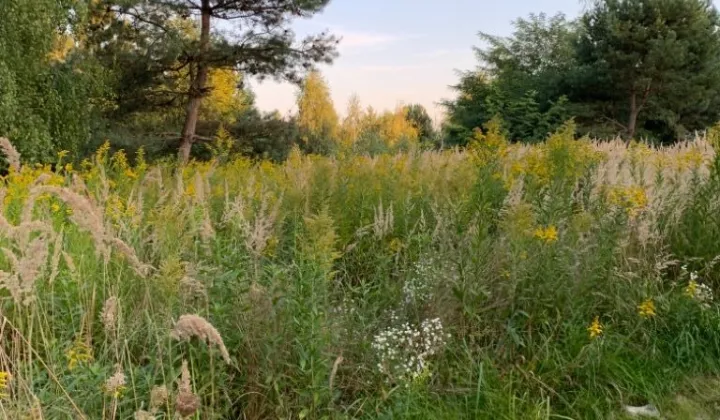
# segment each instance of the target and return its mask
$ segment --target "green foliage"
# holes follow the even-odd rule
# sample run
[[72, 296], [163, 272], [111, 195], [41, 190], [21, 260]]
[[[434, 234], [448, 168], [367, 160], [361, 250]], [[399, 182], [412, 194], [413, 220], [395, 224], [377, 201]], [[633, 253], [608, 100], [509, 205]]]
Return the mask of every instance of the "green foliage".
[[89, 137], [95, 105], [90, 99], [94, 97], [102, 84], [98, 71], [93, 62], [71, 52], [60, 61], [53, 59], [52, 53], [58, 38], [74, 31], [81, 31], [81, 23], [72, 18], [77, 14], [82, 14], [81, 2], [61, 2], [42, 0], [18, 1], [10, 0], [0, 3], [0, 13], [4, 18], [0, 30], [0, 135], [10, 138], [17, 146], [24, 159], [32, 161], [48, 162], [55, 158], [55, 153], [60, 150], [67, 150], [76, 153]]
[[577, 51], [579, 89], [569, 95], [573, 101], [591, 105], [595, 111], [590, 117], [596, 122], [601, 119], [610, 120], [619, 127], [623, 127], [629, 137], [633, 137], [637, 128], [645, 128], [643, 132], [665, 141], [681, 138], [691, 131], [705, 128], [719, 119], [717, 98], [720, 91], [720, 35], [717, 30], [720, 20], [713, 3], [703, 0], [604, 0], [597, 2], [580, 20], [580, 34]]
[[275, 161], [284, 161], [288, 156], [292, 148], [301, 144], [300, 132], [297, 123], [294, 119], [285, 119], [276, 113], [270, 113], [262, 115], [256, 111], [245, 114], [228, 128], [237, 142], [237, 150], [250, 156], [261, 159], [269, 159]]
[[477, 71], [464, 73], [456, 87], [458, 98], [445, 103], [449, 116], [444, 128], [446, 145], [464, 144], [473, 130], [496, 116], [502, 119], [511, 139], [529, 142], [539, 141], [569, 117], [575, 117], [580, 133], [602, 138], [624, 134], [628, 140], [636, 135], [664, 142], [676, 141], [697, 130], [701, 130], [718, 120], [720, 89], [720, 42], [718, 14], [712, 3], [702, 0], [598, 0], [576, 21], [568, 21], [561, 15], [550, 18], [542, 15], [516, 20], [513, 36], [503, 38], [481, 33], [480, 37], [489, 46], [476, 50], [481, 66]]
[[550, 18], [542, 14], [530, 16], [529, 20], [518, 19], [515, 23], [515, 31], [510, 38], [502, 38], [480, 33], [481, 39], [489, 44], [487, 49], [475, 49], [482, 66], [479, 70], [464, 73], [459, 84], [453, 87], [458, 93], [458, 99], [444, 102], [449, 114], [445, 127], [446, 143], [450, 145], [465, 144], [473, 129], [481, 127], [488, 121], [496, 116], [502, 119], [512, 141], [540, 142], [552, 131], [570, 117], [564, 95], [567, 82], [567, 74], [574, 64], [573, 43], [575, 35], [574, 26], [561, 15]]
[[419, 104], [413, 104], [404, 107], [404, 111], [406, 114], [406, 118], [417, 131], [418, 133], [418, 138], [420, 142], [429, 143], [435, 142], [437, 134], [436, 134], [432, 119], [425, 108]]

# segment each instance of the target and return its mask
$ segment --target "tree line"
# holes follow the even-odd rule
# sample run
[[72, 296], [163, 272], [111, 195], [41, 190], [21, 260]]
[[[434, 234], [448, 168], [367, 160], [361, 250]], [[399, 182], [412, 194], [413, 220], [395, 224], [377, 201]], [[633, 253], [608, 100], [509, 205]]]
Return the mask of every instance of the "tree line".
[[[448, 114], [439, 131], [421, 105], [410, 105], [383, 112], [361, 106], [359, 98], [351, 98], [343, 119], [338, 116], [323, 77], [314, 69], [319, 64], [330, 64], [337, 56], [338, 37], [322, 32], [299, 40], [291, 29], [293, 19], [310, 17], [324, 9], [330, 0], [3, 0], [0, 5], [0, 136], [11, 138], [27, 161], [52, 162], [58, 151], [67, 150], [79, 158], [109, 138], [113, 145], [130, 150], [143, 147], [150, 156], [177, 155], [181, 161], [210, 152], [219, 138], [235, 150], [252, 156], [282, 160], [295, 145], [310, 153], [380, 153], [420, 146], [435, 147], [461, 146], [493, 119], [501, 122], [506, 134], [514, 141], [537, 142], [572, 117], [581, 133], [601, 138], [623, 135], [627, 139], [643, 137], [660, 142], [672, 142], [718, 121], [720, 106], [720, 39], [718, 13], [709, 0], [597, 0], [589, 3], [581, 16], [574, 20], [540, 14], [514, 22], [515, 32], [507, 38], [480, 33], [483, 46], [475, 49], [480, 67], [462, 74], [454, 98], [443, 102]], [[289, 117], [257, 110], [247, 77], [288, 80], [299, 84], [298, 113]]]
[[584, 13], [576, 20], [568, 20], [563, 15], [549, 16], [542, 14], [515, 21], [513, 34], [507, 38], [480, 33], [484, 47], [475, 49], [480, 64], [478, 69], [464, 73], [455, 88], [458, 98], [445, 102], [448, 112], [444, 140], [450, 144], [465, 144], [475, 128], [482, 127], [495, 116], [501, 120], [509, 138], [536, 143], [569, 118], [574, 118], [581, 132], [597, 138], [622, 136], [628, 141], [641, 138], [663, 143], [679, 140], [696, 130], [703, 130], [720, 119], [720, 29], [717, 11], [710, 0], [595, 0], [587, 4]]

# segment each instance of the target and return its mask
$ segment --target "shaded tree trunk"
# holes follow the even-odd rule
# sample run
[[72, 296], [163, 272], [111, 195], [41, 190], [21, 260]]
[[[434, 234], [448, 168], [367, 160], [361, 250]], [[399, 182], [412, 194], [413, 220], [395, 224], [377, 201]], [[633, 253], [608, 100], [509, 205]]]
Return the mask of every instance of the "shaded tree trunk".
[[202, 0], [201, 17], [200, 50], [196, 58], [195, 73], [193, 78], [191, 67], [191, 75], [192, 79], [188, 95], [189, 99], [188, 101], [185, 120], [182, 132], [181, 144], [179, 150], [179, 160], [181, 164], [185, 164], [189, 161], [192, 144], [194, 140], [197, 122], [202, 101], [206, 88], [206, 83], [208, 74], [207, 53], [209, 48], [210, 36], [210, 15], [211, 11], [210, 7], [209, 0]]
[[650, 80], [645, 88], [641, 91], [642, 95], [640, 99], [640, 103], [638, 103], [637, 92], [634, 88], [631, 92], [630, 99], [630, 109], [627, 128], [627, 137], [625, 141], [628, 145], [633, 139], [637, 129], [637, 121], [640, 113], [646, 104], [652, 92], [652, 80]]
[[630, 110], [628, 122], [627, 127], [627, 131], [626, 144], [629, 144], [632, 140], [635, 134], [638, 116], [640, 111], [640, 108], [637, 103], [636, 93], [632, 92], [630, 99]]

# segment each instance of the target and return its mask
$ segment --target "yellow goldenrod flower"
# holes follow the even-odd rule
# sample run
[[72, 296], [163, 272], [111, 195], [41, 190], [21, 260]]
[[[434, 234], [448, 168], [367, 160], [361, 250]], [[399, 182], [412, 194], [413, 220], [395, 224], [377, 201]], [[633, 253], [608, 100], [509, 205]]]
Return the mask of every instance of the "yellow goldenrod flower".
[[138, 176], [137, 175], [132, 169], [128, 168], [124, 170], [124, 175], [129, 178], [132, 179], [137, 179]]
[[67, 150], [62, 150], [57, 153], [57, 155], [59, 159], [63, 159], [65, 157], [69, 154], [69, 151]]
[[685, 287], [684, 292], [688, 297], [694, 298], [696, 295], [698, 287], [698, 283], [694, 280], [692, 280], [687, 284], [689, 285]]
[[4, 371], [0, 371], [0, 398], [5, 398], [9, 397], [9, 382], [12, 378], [12, 374], [10, 372]]
[[394, 252], [392, 253], [396, 253], [398, 252], [402, 249], [403, 245], [402, 241], [398, 238], [394, 238], [389, 244], [388, 246], [390, 251]]
[[628, 187], [618, 186], [611, 189], [608, 194], [608, 199], [611, 204], [624, 209], [630, 217], [635, 217], [648, 206], [649, 201], [646, 193], [643, 187], [639, 186], [626, 186]]
[[599, 320], [599, 316], [596, 316], [593, 320], [591, 324], [587, 329], [589, 333], [591, 339], [594, 339], [602, 335], [603, 331], [603, 327]]
[[641, 303], [638, 307], [638, 312], [641, 318], [650, 318], [656, 316], [656, 310], [655, 305], [652, 299], [648, 298]]
[[98, 162], [103, 162], [106, 157], [110, 149], [110, 144], [108, 140], [106, 140], [103, 144], [96, 152], [95, 157]]
[[68, 369], [72, 370], [80, 364], [92, 361], [94, 358], [92, 352], [92, 348], [87, 344], [81, 340], [77, 340], [72, 347], [66, 350], [65, 354], [68, 361]]
[[51, 210], [54, 214], [55, 213], [59, 212], [61, 208], [59, 204], [58, 203], [54, 203], [52, 204], [51, 205]]
[[534, 232], [535, 237], [549, 243], [557, 241], [558, 237], [558, 232], [555, 226], [550, 225], [546, 228], [537, 228]]
[[65, 165], [65, 171], [69, 173], [73, 172], [74, 168], [72, 163], [69, 163]]
[[114, 154], [111, 159], [114, 166], [121, 170], [124, 170], [129, 168], [129, 164], [125, 152], [121, 149]]
[[136, 168], [138, 172], [143, 173], [147, 170], [148, 165], [145, 159], [145, 152], [143, 147], [141, 147], [137, 150], [136, 155]]

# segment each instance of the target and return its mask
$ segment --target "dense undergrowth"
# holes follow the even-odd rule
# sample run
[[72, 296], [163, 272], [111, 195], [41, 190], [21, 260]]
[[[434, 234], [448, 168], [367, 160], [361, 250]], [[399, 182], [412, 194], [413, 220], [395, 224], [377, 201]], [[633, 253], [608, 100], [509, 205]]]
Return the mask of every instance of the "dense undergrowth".
[[212, 161], [185, 166], [147, 165], [140, 156], [132, 166], [122, 152], [109, 156], [107, 146], [76, 168], [60, 160], [55, 167], [15, 167], [5, 179], [3, 191], [1, 299], [0, 410], [5, 418], [250, 418], [489, 418], [608, 418], [626, 406], [657, 402], [677, 392], [688, 379], [720, 372], [720, 307], [712, 300], [720, 284], [720, 161], [705, 138], [667, 148], [574, 140], [570, 125], [537, 146], [509, 145], [495, 129], [477, 137], [469, 150], [334, 158], [303, 156], [296, 151], [281, 165], [218, 154]]

